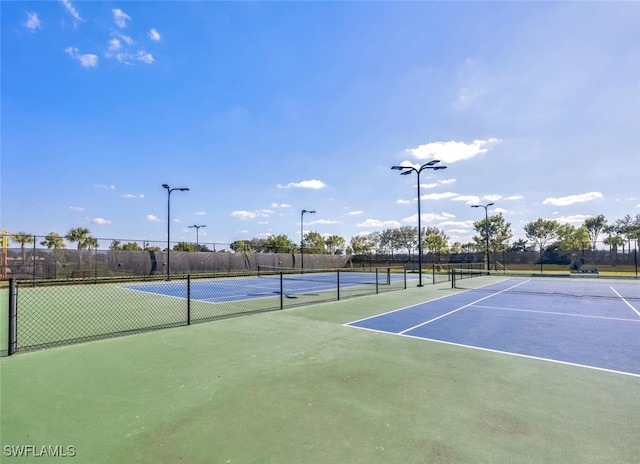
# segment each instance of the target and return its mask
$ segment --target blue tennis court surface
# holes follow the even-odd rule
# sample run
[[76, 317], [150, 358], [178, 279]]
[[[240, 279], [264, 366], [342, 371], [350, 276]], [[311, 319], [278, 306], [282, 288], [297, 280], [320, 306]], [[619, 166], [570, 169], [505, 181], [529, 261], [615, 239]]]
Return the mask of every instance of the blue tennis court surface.
[[[214, 303], [221, 303], [279, 296], [281, 289], [281, 282], [279, 274], [274, 275], [205, 279], [201, 280], [195, 279], [191, 280], [190, 299]], [[338, 278], [336, 273], [310, 273], [285, 276], [282, 281], [282, 290], [287, 295], [298, 295], [307, 293], [336, 291]], [[348, 288], [362, 286], [374, 286], [377, 280], [379, 285], [399, 284], [404, 280], [404, 274], [380, 274], [365, 272], [340, 272], [340, 288]], [[178, 298], [187, 298], [187, 282], [183, 281], [154, 282], [139, 284], [125, 285], [121, 288]], [[416, 277], [407, 277], [408, 280]]]
[[[352, 327], [431, 340], [566, 363], [640, 376], [640, 282], [562, 282], [559, 289], [548, 288], [559, 283], [530, 279], [505, 278], [495, 283], [347, 324]], [[585, 285], [589, 286], [587, 296]]]

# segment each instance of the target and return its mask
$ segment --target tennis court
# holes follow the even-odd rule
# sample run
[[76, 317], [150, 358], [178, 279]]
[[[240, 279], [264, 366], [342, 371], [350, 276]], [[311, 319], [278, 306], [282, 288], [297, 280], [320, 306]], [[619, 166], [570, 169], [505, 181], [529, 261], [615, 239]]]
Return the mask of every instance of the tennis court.
[[531, 276], [512, 276], [500, 274], [485, 277], [479, 274], [472, 279], [466, 270], [456, 282], [456, 286], [467, 288], [464, 292], [349, 323], [348, 326], [489, 350], [590, 367], [640, 376], [640, 281], [576, 278], [543, 278]]
[[[491, 349], [472, 349], [460, 343], [428, 341], [418, 326], [403, 336], [389, 336], [436, 318], [452, 321], [467, 310], [460, 307], [498, 292], [485, 287], [473, 298], [459, 299], [468, 294], [443, 283], [423, 287], [409, 286], [406, 290], [310, 305], [125, 336], [21, 353], [1, 359], [1, 447], [3, 462], [68, 462], [71, 450], [74, 462], [109, 463], [218, 463], [319, 464], [342, 462], [351, 464], [424, 463], [471, 464], [535, 464], [553, 462], [584, 464], [610, 462], [634, 464], [640, 461], [640, 376], [626, 369], [595, 369], [528, 356], [515, 356]], [[402, 314], [403, 325], [390, 330], [392, 318], [376, 329], [356, 330], [348, 323]], [[122, 289], [126, 293], [142, 296], [125, 302], [129, 305], [150, 299], [149, 312], [165, 300], [180, 301], [184, 298]], [[447, 303], [451, 309], [436, 310], [430, 305]], [[493, 296], [475, 304], [493, 304]], [[482, 277], [467, 281], [478, 287]], [[634, 320], [632, 315], [607, 317]], [[210, 306], [224, 303], [200, 302]], [[415, 312], [410, 323], [407, 314]]]
[[[283, 271], [278, 268], [269, 269], [266, 273], [263, 266], [262, 274], [257, 276], [208, 279], [194, 281], [190, 289], [190, 298], [194, 300], [212, 303], [221, 303], [271, 297], [282, 294], [289, 298], [317, 292], [334, 292], [338, 289], [345, 290], [361, 287], [370, 288], [374, 286], [391, 286], [398, 289], [405, 281], [418, 279], [415, 275], [404, 273], [393, 273], [389, 270], [370, 272], [341, 270], [343, 271], [311, 270], [302, 273], [300, 269]], [[127, 285], [123, 285], [125, 289], [179, 298], [186, 298], [186, 284], [182, 282], [156, 282]]]

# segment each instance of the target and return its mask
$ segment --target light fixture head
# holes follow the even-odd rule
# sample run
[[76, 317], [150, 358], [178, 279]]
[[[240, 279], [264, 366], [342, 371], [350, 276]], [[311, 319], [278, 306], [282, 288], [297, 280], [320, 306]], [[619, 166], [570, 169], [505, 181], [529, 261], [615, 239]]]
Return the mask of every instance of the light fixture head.
[[166, 189], [169, 189], [169, 185], [167, 184], [162, 184], [162, 187]]

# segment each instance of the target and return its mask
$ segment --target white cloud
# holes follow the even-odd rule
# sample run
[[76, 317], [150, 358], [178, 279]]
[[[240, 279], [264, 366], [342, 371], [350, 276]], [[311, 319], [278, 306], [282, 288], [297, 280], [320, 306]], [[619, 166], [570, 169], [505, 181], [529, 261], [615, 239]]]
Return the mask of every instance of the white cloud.
[[151, 28], [148, 34], [152, 41], [157, 41], [161, 40], [161, 36], [159, 32], [154, 28]]
[[[447, 213], [443, 213], [439, 214], [435, 213], [421, 213], [421, 221], [431, 222], [438, 221], [443, 221], [451, 218], [456, 216]], [[413, 215], [403, 219], [402, 222], [416, 224], [418, 217], [417, 213]]]
[[130, 199], [137, 198], [144, 198], [144, 194], [123, 194], [122, 197], [125, 198], [132, 198]]
[[484, 197], [483, 198], [491, 202], [493, 202], [498, 201], [502, 199], [502, 196], [497, 194], [492, 194], [488, 195], [484, 195]]
[[447, 142], [434, 142], [421, 145], [415, 148], [405, 150], [419, 160], [437, 159], [445, 163], [452, 163], [472, 158], [487, 152], [491, 146], [501, 141], [496, 138], [491, 138], [486, 140], [475, 140], [469, 144], [462, 142], [451, 141]]
[[510, 196], [503, 198], [504, 201], [510, 201], [522, 199], [524, 197], [521, 195], [514, 195]]
[[349, 216], [354, 216], [363, 214], [363, 211], [359, 210], [355, 211], [351, 211], [346, 214]]
[[35, 32], [35, 30], [41, 28], [41, 22], [36, 12], [32, 12], [26, 11], [27, 19], [23, 24], [25, 27]]
[[455, 193], [451, 192], [446, 192], [442, 193], [433, 193], [422, 195], [421, 198], [423, 200], [436, 200], [459, 197], [459, 195]]
[[451, 227], [458, 227], [466, 229], [469, 229], [473, 227], [473, 225], [474, 221], [470, 220], [466, 221], [444, 221], [439, 224], [442, 227], [447, 227], [449, 231], [450, 226]]
[[326, 188], [326, 184], [322, 181], [313, 179], [314, 180], [307, 180], [299, 182], [292, 182], [286, 185], [277, 184], [277, 187], [281, 189], [284, 188], [296, 188], [319, 189]]
[[457, 196], [452, 198], [452, 201], [463, 201], [470, 205], [479, 203], [479, 199], [480, 200], [478, 196], [470, 195], [459, 195]]
[[98, 56], [94, 54], [80, 54], [77, 48], [73, 47], [69, 47], [64, 50], [68, 54], [75, 60], [79, 61], [83, 67], [93, 67], [97, 66], [98, 62]]
[[145, 216], [145, 220], [149, 222], [160, 222], [160, 221], [157, 216], [156, 216], [152, 214], [149, 214]]
[[308, 222], [306, 225], [315, 225], [319, 224], [323, 225], [332, 224], [340, 224], [341, 222], [336, 220], [332, 220], [320, 219], [320, 220]]
[[272, 203], [271, 206], [271, 208], [292, 208], [292, 205], [288, 204], [284, 204]]
[[101, 184], [97, 184], [93, 186], [96, 188], [101, 189], [115, 190], [116, 189], [115, 185], [111, 184], [109, 185]]
[[62, 5], [63, 5], [67, 12], [71, 15], [74, 20], [74, 25], [76, 25], [80, 22], [84, 22], [84, 20], [69, 0], [61, 0]]
[[397, 204], [409, 204], [412, 202], [408, 200], [398, 199], [397, 202]]
[[576, 214], [578, 215], [563, 216], [555, 218], [553, 219], [560, 223], [579, 224], [581, 225], [585, 220], [591, 217], [592, 216], [586, 215], [582, 215]]
[[601, 198], [603, 197], [602, 193], [598, 192], [591, 192], [587, 193], [555, 198], [551, 197], [544, 200], [543, 204], [548, 204], [556, 206], [566, 206], [578, 203], [586, 202]]
[[143, 50], [139, 50], [141, 51], [138, 51], [136, 56], [137, 60], [142, 62], [146, 64], [150, 64], [154, 62], [155, 60], [152, 55], [151, 53], [148, 53]]
[[381, 229], [388, 228], [396, 228], [401, 226], [398, 221], [382, 221], [374, 219], [368, 219], [363, 222], [356, 225], [357, 227], [368, 228], [377, 228]]
[[127, 21], [131, 19], [130, 16], [129, 16], [120, 9], [118, 8], [117, 8], [112, 10], [114, 17], [114, 21], [117, 26], [122, 29], [127, 27]]
[[84, 211], [85, 208], [83, 207], [69, 206], [69, 209], [73, 211]]
[[202, 216], [206, 215], [206, 212], [202, 211], [198, 211], [200, 212], [196, 212], [195, 215], [200, 216]]
[[231, 216], [241, 220], [252, 219], [256, 217], [256, 213], [248, 211], [241, 210], [239, 211], [234, 211], [230, 214]]
[[98, 217], [98, 218], [91, 219], [94, 224], [103, 225], [107, 225], [112, 223], [112, 221], [110, 220], [105, 219], [101, 218]]

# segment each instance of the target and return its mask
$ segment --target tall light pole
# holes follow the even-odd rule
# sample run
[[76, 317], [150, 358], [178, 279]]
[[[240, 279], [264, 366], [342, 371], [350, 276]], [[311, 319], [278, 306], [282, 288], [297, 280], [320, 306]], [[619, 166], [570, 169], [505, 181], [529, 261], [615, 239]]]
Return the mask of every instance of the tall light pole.
[[418, 287], [422, 287], [422, 239], [421, 220], [420, 175], [423, 170], [430, 169], [437, 170], [446, 169], [448, 166], [436, 166], [441, 161], [437, 160], [432, 160], [416, 169], [414, 166], [392, 166], [391, 170], [400, 170], [402, 175], [408, 175], [413, 172], [417, 173], [418, 216], [418, 251], [419, 273], [419, 280]]
[[192, 226], [188, 226], [188, 228], [195, 228], [196, 230], [196, 239], [197, 237], [196, 243], [197, 247], [196, 251], [199, 251], [199, 229], [202, 228], [206, 228], [206, 225], [190, 225]]
[[488, 207], [495, 204], [492, 202], [485, 205], [473, 205], [470, 207], [475, 208], [482, 207], [485, 211], [485, 228], [486, 244], [487, 266], [487, 271], [491, 270], [490, 269], [489, 245], [489, 234], [488, 211]]
[[170, 204], [171, 192], [176, 190], [181, 191], [187, 191], [190, 189], [185, 187], [177, 188], [172, 188], [167, 184], [162, 184], [162, 187], [166, 189], [168, 194], [167, 201], [167, 280], [171, 279], [170, 278]]
[[303, 222], [304, 214], [307, 213], [312, 214], [316, 213], [316, 211], [303, 209], [301, 212], [301, 272], [305, 271], [304, 270], [304, 246], [303, 227]]

